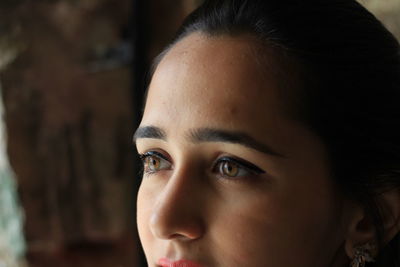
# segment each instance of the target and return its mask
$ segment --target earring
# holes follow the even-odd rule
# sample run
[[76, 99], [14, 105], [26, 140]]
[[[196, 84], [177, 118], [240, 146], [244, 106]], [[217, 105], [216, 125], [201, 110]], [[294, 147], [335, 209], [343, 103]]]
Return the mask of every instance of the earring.
[[361, 246], [355, 247], [355, 250], [354, 257], [350, 265], [350, 267], [365, 267], [365, 263], [368, 262], [372, 262], [374, 261], [373, 254], [376, 249], [376, 248], [373, 244], [369, 243], [366, 244]]

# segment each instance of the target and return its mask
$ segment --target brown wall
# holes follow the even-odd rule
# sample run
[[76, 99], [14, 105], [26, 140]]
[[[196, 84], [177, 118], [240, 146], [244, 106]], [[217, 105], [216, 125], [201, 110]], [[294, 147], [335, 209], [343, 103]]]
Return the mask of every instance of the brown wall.
[[0, 5], [3, 21], [10, 27], [0, 29], [17, 32], [12, 39], [19, 47], [18, 57], [1, 73], [8, 131], [10, 161], [18, 178], [20, 198], [25, 211], [25, 232], [32, 266], [45, 266], [38, 254], [45, 253], [63, 255], [64, 260], [55, 265], [51, 263], [51, 256], [47, 261], [54, 266], [80, 266], [67, 253], [95, 249], [100, 253], [85, 262], [91, 266], [107, 262], [107, 258], [113, 258], [113, 263], [108, 262], [108, 266], [127, 264], [135, 266], [137, 246], [134, 223], [134, 183], [137, 170], [134, 169], [134, 151], [131, 141], [133, 130], [131, 67], [123, 54], [124, 46], [129, 44], [124, 35], [130, 20], [131, 0], [35, 1], [20, 1], [8, 7]]

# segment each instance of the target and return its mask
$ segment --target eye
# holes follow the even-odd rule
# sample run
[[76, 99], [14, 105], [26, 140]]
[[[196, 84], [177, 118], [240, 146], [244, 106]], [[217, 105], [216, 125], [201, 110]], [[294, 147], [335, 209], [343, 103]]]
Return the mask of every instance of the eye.
[[225, 157], [218, 159], [213, 170], [223, 177], [231, 178], [242, 177], [252, 175], [257, 175], [265, 173], [265, 171], [264, 171], [258, 167], [246, 161], [233, 158], [229, 157]]
[[158, 152], [154, 151], [150, 151], [146, 153], [141, 155], [140, 155], [143, 165], [144, 173], [147, 174], [155, 173], [162, 170], [166, 170], [171, 168], [171, 164], [166, 157], [162, 154]]

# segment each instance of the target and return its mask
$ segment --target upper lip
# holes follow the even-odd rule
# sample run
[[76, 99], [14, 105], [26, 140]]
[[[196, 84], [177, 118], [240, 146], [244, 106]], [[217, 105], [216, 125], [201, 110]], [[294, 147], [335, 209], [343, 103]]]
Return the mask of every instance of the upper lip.
[[174, 261], [167, 258], [162, 258], [158, 260], [158, 265], [160, 265], [162, 267], [202, 267], [201, 265], [193, 261], [183, 259]]

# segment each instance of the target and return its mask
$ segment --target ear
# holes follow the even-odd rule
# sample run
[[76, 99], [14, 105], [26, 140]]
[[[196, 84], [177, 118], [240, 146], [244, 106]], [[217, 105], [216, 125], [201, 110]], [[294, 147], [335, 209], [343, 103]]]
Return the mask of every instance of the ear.
[[[376, 229], [373, 220], [361, 205], [357, 205], [353, 203], [350, 209], [349, 218], [347, 225], [347, 236], [345, 242], [345, 250], [349, 258], [353, 258], [355, 253], [355, 247], [364, 245], [368, 243], [372, 243], [376, 244]], [[378, 205], [381, 209], [382, 223], [384, 230], [383, 242], [385, 244], [392, 240], [395, 235], [400, 232], [400, 189], [388, 191], [377, 197]], [[370, 251], [375, 257], [378, 251]]]

